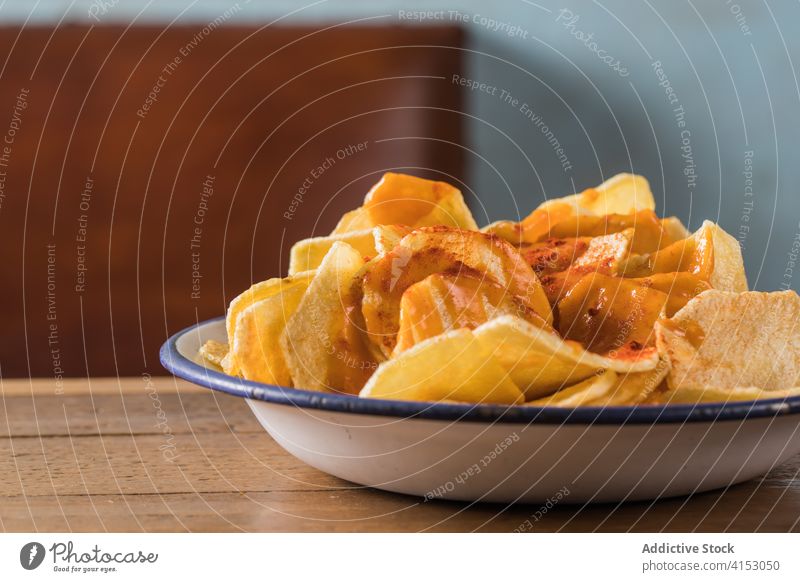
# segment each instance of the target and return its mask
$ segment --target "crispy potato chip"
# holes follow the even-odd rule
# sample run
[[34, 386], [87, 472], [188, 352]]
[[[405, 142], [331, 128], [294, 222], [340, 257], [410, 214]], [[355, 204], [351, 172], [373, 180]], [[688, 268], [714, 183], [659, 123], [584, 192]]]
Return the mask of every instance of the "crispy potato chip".
[[522, 247], [523, 252], [528, 245], [545, 242], [551, 244], [559, 240], [599, 237], [627, 231], [631, 234], [631, 251], [638, 254], [654, 252], [685, 237], [659, 219], [654, 211], [645, 209], [631, 214], [613, 214], [598, 216], [581, 209], [576, 209], [566, 203], [557, 203], [542, 209], [537, 209], [521, 222], [503, 221], [495, 222], [480, 230], [498, 236], [511, 243]]
[[356, 249], [364, 257], [373, 258], [379, 254], [394, 247], [409, 230], [407, 227], [388, 225], [322, 237], [310, 238], [299, 241], [291, 248], [290, 257], [289, 275], [316, 269], [332, 246], [337, 241], [344, 242]]
[[554, 305], [560, 301], [584, 276], [595, 272], [608, 275], [616, 274], [629, 252], [631, 239], [630, 230], [619, 233], [591, 238], [585, 251], [581, 253], [567, 269], [554, 273], [542, 273], [541, 281], [549, 302]]
[[548, 237], [556, 239], [566, 239], [576, 237], [601, 237], [623, 232], [627, 232], [631, 240], [630, 251], [639, 254], [653, 252], [674, 242], [679, 239], [672, 237], [654, 211], [645, 209], [631, 214], [612, 214], [600, 216], [584, 214], [575, 214], [568, 218], [554, 224], [547, 233]]
[[800, 396], [800, 297], [795, 293], [748, 293], [740, 245], [735, 238], [709, 220], [691, 235], [678, 217], [658, 218], [647, 179], [623, 173], [581, 193], [544, 202], [520, 222], [500, 221], [478, 230], [459, 190], [449, 184], [390, 172], [369, 190], [362, 206], [344, 215], [331, 235], [298, 241], [291, 249], [289, 277], [255, 284], [231, 302], [226, 318], [227, 344], [209, 340], [199, 351], [198, 360], [245, 378], [273, 384], [371, 397], [444, 402], [475, 402], [570, 407], [712, 402]]
[[661, 223], [664, 230], [673, 241], [678, 241], [689, 237], [691, 234], [683, 223], [678, 217], [673, 216], [662, 219]]
[[502, 314], [516, 315], [537, 325], [544, 326], [548, 325], [525, 300], [509, 293], [506, 289], [486, 278], [478, 278], [467, 274], [453, 275], [436, 273], [409, 287], [402, 295], [397, 343], [393, 355], [398, 353], [425, 339], [438, 335], [450, 330], [464, 328], [473, 329], [479, 325]]
[[[549, 236], [561, 238], [583, 236], [594, 236], [601, 233], [596, 231], [603, 227], [603, 234], [612, 234], [631, 225], [614, 224], [624, 220], [643, 220], [645, 215], [637, 216], [638, 212], [655, 210], [656, 205], [649, 184], [644, 177], [631, 174], [618, 174], [598, 186], [570, 196], [548, 200], [519, 222], [503, 220], [491, 224], [483, 228], [482, 232], [496, 235], [512, 244], [535, 243]], [[631, 218], [607, 218], [596, 219], [608, 215], [630, 215]], [[656, 240], [660, 240], [663, 232], [656, 236]], [[654, 238], [646, 235], [645, 239]]]
[[[625, 277], [640, 278], [660, 273], [683, 272], [689, 272], [707, 280], [713, 267], [713, 245], [710, 238], [701, 235], [698, 233], [650, 254], [636, 255], [631, 255], [621, 267], [621, 271]], [[703, 235], [711, 231], [703, 231]]]
[[588, 269], [605, 273], [616, 273], [620, 262], [629, 252], [633, 233], [630, 229], [625, 231], [608, 235], [592, 238], [590, 243], [585, 253], [578, 257], [572, 266], [579, 269]]
[[632, 214], [641, 210], [655, 210], [655, 202], [647, 180], [643, 176], [624, 173], [620, 173], [610, 178], [597, 187], [588, 189], [578, 194], [550, 200], [542, 204], [538, 209], [545, 209], [552, 205], [567, 203], [578, 209], [598, 215], [617, 214]]
[[659, 362], [658, 366], [653, 370], [647, 372], [629, 373], [617, 373], [611, 370], [600, 371], [595, 375], [579, 383], [560, 390], [550, 396], [531, 401], [525, 404], [536, 406], [559, 406], [563, 407], [596, 406], [600, 407], [613, 406], [629, 406], [641, 404], [647, 401], [656, 390], [667, 375], [668, 365], [664, 362]]
[[538, 242], [547, 237], [551, 229], [560, 223], [573, 218], [578, 213], [586, 212], [568, 203], [558, 203], [554, 201], [549, 206], [536, 209], [519, 222], [505, 220], [492, 223], [481, 229], [482, 232], [495, 235], [515, 245]]
[[433, 181], [399, 173], [386, 173], [381, 179], [368, 193], [362, 207], [344, 215], [332, 234], [339, 234], [356, 230], [361, 230], [380, 225], [398, 224], [413, 227], [444, 225], [465, 229], [477, 230], [477, 226], [459, 190], [445, 182]]
[[635, 281], [593, 273], [583, 277], [558, 304], [559, 330], [562, 338], [577, 341], [593, 352], [603, 354], [627, 353], [627, 358], [648, 357], [656, 351], [653, 328], [656, 321], [665, 315], [668, 295], [656, 289], [639, 285]]
[[479, 229], [482, 233], [495, 235], [512, 244], [517, 245], [527, 242], [537, 242], [544, 236], [544, 232], [538, 237], [531, 237], [532, 240], [526, 241], [522, 234], [522, 230], [521, 223], [510, 220], [499, 220], [491, 223]]
[[551, 309], [540, 283], [530, 267], [510, 244], [498, 238], [475, 231], [468, 231], [439, 226], [417, 229], [401, 240], [400, 245], [368, 265], [363, 281], [363, 294], [362, 311], [370, 340], [388, 357], [394, 350], [400, 325], [401, 297], [410, 286], [435, 273], [468, 275], [481, 279], [486, 278], [534, 309], [535, 313], [549, 323], [552, 319]]
[[337, 241], [333, 245], [318, 269], [299, 305], [280, 337], [280, 345], [294, 385], [300, 388], [323, 391], [338, 391], [355, 394], [359, 391], [377, 365], [366, 348], [360, 330], [352, 318], [353, 313], [358, 311], [357, 300], [353, 292], [358, 282], [357, 277], [365, 263], [359, 252], [345, 243]]
[[711, 289], [711, 285], [696, 275], [685, 272], [676, 272], [674, 273], [660, 273], [642, 278], [633, 278], [628, 280], [644, 287], [654, 289], [667, 294], [668, 298], [666, 306], [666, 317], [671, 317], [688, 303], [687, 302], [704, 291]]
[[209, 364], [221, 369], [223, 368], [223, 359], [227, 356], [229, 349], [228, 344], [219, 342], [214, 340], [209, 340], [200, 348], [198, 353], [204, 363]]
[[351, 211], [347, 212], [342, 216], [331, 234], [333, 235], [342, 234], [349, 232], [368, 230], [375, 226], [366, 210], [362, 206]]
[[611, 370], [604, 370], [574, 385], [564, 388], [549, 396], [527, 402], [526, 405], [535, 406], [547, 406], [574, 407], [587, 405], [610, 394], [617, 382], [617, 373]]
[[255, 284], [232, 300], [229, 306], [226, 316], [226, 330], [229, 342], [233, 342], [236, 321], [240, 313], [252, 304], [277, 294], [288, 288], [295, 286], [306, 288], [315, 274], [313, 271], [307, 271], [285, 278], [273, 278]]
[[[495, 234], [514, 244], [537, 242], [550, 235], [551, 230], [562, 224], [569, 230], [576, 221], [580, 222], [583, 216], [628, 215], [633, 215], [641, 211], [655, 209], [655, 203], [647, 181], [643, 176], [622, 173], [616, 175], [595, 188], [590, 188], [578, 194], [547, 200], [520, 222], [500, 221], [491, 224], [481, 230], [488, 233]], [[574, 236], [581, 236], [578, 230]]]
[[532, 268], [538, 276], [564, 271], [569, 268], [572, 264], [588, 250], [593, 238], [589, 237], [577, 237], [575, 238], [549, 238], [536, 243], [524, 243], [520, 245], [519, 250], [524, 259]]
[[[302, 293], [308, 286], [314, 275], [314, 271], [307, 271], [285, 278], [275, 278], [254, 284], [249, 289], [238, 296], [231, 302], [226, 315], [226, 329], [229, 345], [233, 345], [235, 336], [235, 330], [238, 319], [242, 312], [255, 303], [280, 294], [286, 291], [296, 288]], [[221, 364], [225, 372], [230, 375], [240, 375], [240, 370], [236, 358], [236, 354], [232, 349], [222, 360]]]
[[292, 246], [290, 253], [289, 275], [304, 271], [313, 270], [318, 267], [335, 242], [339, 241], [347, 244], [359, 252], [362, 257], [373, 257], [376, 253], [374, 238], [372, 227], [364, 230], [350, 231], [344, 233], [322, 237], [317, 237], [300, 240]]
[[546, 396], [561, 388], [588, 378], [599, 370], [610, 369], [619, 372], [642, 372], [654, 369], [660, 360], [656, 351], [643, 357], [639, 354], [632, 358], [627, 352], [622, 352], [614, 359], [589, 352], [576, 342], [564, 340], [550, 328], [539, 328], [514, 316], [503, 315], [474, 329], [474, 334], [490, 351], [508, 372], [515, 384], [521, 388], [529, 400]]
[[413, 230], [409, 227], [401, 225], [386, 225], [384, 226], [377, 226], [373, 228], [373, 235], [376, 254], [373, 257], [390, 251], [399, 244], [403, 237], [410, 233]]
[[246, 379], [283, 386], [292, 386], [292, 379], [280, 343], [281, 334], [303, 298], [311, 280], [307, 280], [305, 285], [295, 285], [287, 286], [280, 292], [254, 303], [242, 311], [238, 316], [230, 352], [230, 361], [235, 363], [238, 373]]
[[591, 401], [590, 406], [631, 406], [645, 403], [654, 395], [666, 377], [669, 371], [669, 366], [668, 362], [661, 360], [655, 369], [647, 372], [629, 373], [618, 373], [614, 387], [607, 394]]
[[705, 237], [709, 238], [708, 232], [710, 231], [710, 239], [713, 246], [713, 266], [708, 281], [714, 289], [739, 293], [749, 291], [739, 242], [731, 235], [711, 221], [705, 221], [700, 231], [706, 230]]
[[620, 267], [626, 277], [644, 277], [658, 273], [687, 272], [696, 275], [710, 284], [712, 288], [724, 291], [741, 292], [747, 291], [747, 283], [739, 242], [712, 221], [705, 221], [699, 230], [689, 237], [648, 255], [633, 255]]
[[800, 386], [800, 297], [793, 291], [771, 293], [747, 292], [741, 294], [710, 290], [702, 293], [691, 301], [672, 318], [658, 322], [655, 327], [658, 349], [671, 366], [667, 381], [670, 390], [727, 389], [737, 387], [751, 387], [767, 390]]
[[537, 243], [526, 243], [520, 246], [520, 252], [527, 263], [530, 264], [536, 274], [541, 275], [564, 271], [574, 266], [580, 268], [585, 272], [597, 270], [611, 274], [616, 272], [620, 261], [628, 255], [633, 232], [633, 228], [622, 232], [592, 237], [564, 238], [550, 238]]
[[401, 400], [441, 401], [445, 400], [476, 403], [513, 404], [522, 403], [523, 397], [520, 390], [482, 344], [476, 340], [470, 330], [453, 331], [422, 341], [394, 358], [381, 364], [360, 393], [361, 397], [383, 398]]

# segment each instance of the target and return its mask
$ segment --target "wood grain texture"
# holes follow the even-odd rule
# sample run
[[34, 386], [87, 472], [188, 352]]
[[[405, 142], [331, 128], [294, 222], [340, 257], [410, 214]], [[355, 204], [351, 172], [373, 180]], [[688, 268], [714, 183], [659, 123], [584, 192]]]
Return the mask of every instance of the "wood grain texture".
[[0, 26], [0, 52], [5, 56], [0, 89], [0, 133], [5, 134], [13, 118], [17, 127], [10, 153], [1, 161], [0, 240], [5, 271], [0, 288], [0, 376], [37, 378], [57, 373], [69, 377], [134, 375], [161, 372], [156, 354], [165, 337], [200, 320], [224, 314], [228, 302], [252, 282], [286, 274], [289, 248], [298, 239], [329, 233], [344, 212], [359, 206], [369, 188], [390, 168], [457, 182], [462, 179], [461, 89], [449, 79], [461, 71], [462, 30], [455, 26], [221, 26], [198, 39], [203, 23], [174, 26]]
[[507, 532], [521, 527], [534, 531], [641, 531], [699, 531], [703, 532], [800, 531], [800, 458], [796, 458], [760, 479], [721, 491], [655, 502], [555, 507], [536, 520], [537, 507], [431, 501], [364, 488], [317, 471], [288, 455], [260, 428], [243, 400], [192, 387], [173, 378], [157, 377], [151, 380], [153, 388], [145, 392], [141, 378], [72, 381], [67, 394], [54, 395], [51, 381], [4, 381], [0, 401], [0, 528], [5, 531], [375, 531], [470, 531]]

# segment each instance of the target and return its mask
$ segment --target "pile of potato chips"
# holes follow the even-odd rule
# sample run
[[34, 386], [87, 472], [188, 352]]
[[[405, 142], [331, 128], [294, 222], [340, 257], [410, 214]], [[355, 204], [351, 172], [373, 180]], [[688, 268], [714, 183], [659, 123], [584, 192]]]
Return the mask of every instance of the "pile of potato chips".
[[520, 222], [500, 221], [479, 230], [458, 189], [448, 184], [389, 172], [371, 189], [361, 207], [344, 215], [331, 235], [299, 241], [291, 250], [289, 277], [259, 282], [233, 300], [226, 316], [228, 345], [210, 342], [201, 349], [202, 359], [234, 376], [282, 386], [387, 399], [575, 407], [781, 398], [800, 393], [800, 299], [795, 292], [749, 293], [738, 242], [709, 220], [691, 234], [677, 218], [658, 219], [647, 180], [625, 173], [578, 194], [547, 201]]

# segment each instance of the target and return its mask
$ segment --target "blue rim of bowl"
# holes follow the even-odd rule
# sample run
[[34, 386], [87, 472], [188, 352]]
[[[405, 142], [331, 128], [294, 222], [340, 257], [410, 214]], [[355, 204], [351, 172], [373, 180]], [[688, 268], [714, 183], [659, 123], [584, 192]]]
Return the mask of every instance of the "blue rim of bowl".
[[231, 376], [196, 363], [179, 352], [176, 344], [180, 337], [225, 318], [217, 317], [186, 328], [170, 337], [160, 348], [160, 361], [167, 371], [178, 377], [198, 385], [239, 397], [301, 408], [356, 414], [433, 420], [541, 424], [653, 424], [742, 420], [751, 418], [772, 417], [800, 413], [800, 396], [781, 399], [717, 403], [632, 406], [588, 407], [570, 408], [422, 402], [363, 398], [347, 395], [325, 393], [266, 384]]

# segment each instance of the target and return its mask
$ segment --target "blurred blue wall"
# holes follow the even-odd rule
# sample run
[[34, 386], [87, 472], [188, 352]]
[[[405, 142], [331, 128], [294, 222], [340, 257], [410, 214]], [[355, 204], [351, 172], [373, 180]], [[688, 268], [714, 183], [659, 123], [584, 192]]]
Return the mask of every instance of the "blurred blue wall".
[[[800, 288], [800, 266], [795, 267], [792, 254], [800, 249], [800, 199], [796, 191], [800, 170], [796, 141], [800, 131], [800, 88], [796, 66], [800, 61], [800, 3], [746, 0], [683, 1], [679, 0], [531, 2], [527, 0], [418, 2], [324, 0], [316, 3], [241, 1], [232, 21], [292, 23], [342, 21], [417, 24], [409, 11], [444, 11], [430, 15], [430, 21], [463, 22], [469, 33], [467, 78], [486, 85], [483, 90], [466, 88], [471, 202], [480, 223], [526, 213], [543, 199], [588, 187], [619, 171], [635, 171], [649, 177], [661, 212], [678, 215], [694, 229], [706, 218], [717, 221], [742, 242], [751, 286], [762, 289]], [[72, 2], [7, 0], [0, 8], [0, 21], [54, 24], [58, 22], [208, 22], [237, 2], [126, 1], [103, 0]]]

